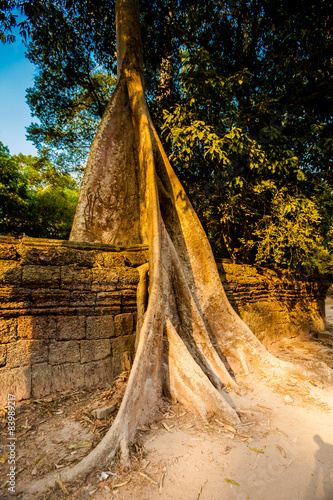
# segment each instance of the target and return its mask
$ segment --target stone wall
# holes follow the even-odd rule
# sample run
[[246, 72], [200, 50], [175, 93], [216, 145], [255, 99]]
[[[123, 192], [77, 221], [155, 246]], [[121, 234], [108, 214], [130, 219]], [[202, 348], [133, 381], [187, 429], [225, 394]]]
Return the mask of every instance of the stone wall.
[[147, 261], [148, 252], [143, 246], [124, 251], [116, 247], [92, 244], [79, 245], [64, 241], [23, 238], [19, 240], [0, 236], [0, 406], [6, 403], [8, 393], [14, 393], [18, 400], [43, 397], [57, 391], [108, 384], [125, 369], [129, 369], [134, 355], [136, 312], [136, 291], [139, 275], [135, 267]]
[[321, 276], [295, 275], [286, 271], [278, 270], [274, 271], [269, 269], [247, 265], [236, 264], [226, 261], [218, 262], [218, 267], [223, 285], [231, 305], [260, 340], [266, 345], [284, 337], [294, 337], [300, 335], [317, 334], [325, 329], [325, 299], [327, 291], [331, 284]]
[[[148, 261], [148, 247], [141, 246], [124, 249], [108, 245], [74, 243], [65, 241], [24, 238], [20, 240], [0, 236], [0, 406], [6, 404], [7, 393], [15, 393], [17, 400], [32, 398], [37, 399], [55, 392], [110, 384], [117, 375], [130, 368], [134, 355], [136, 319], [136, 292], [139, 276], [136, 267]], [[260, 339], [269, 342], [285, 336], [293, 336], [309, 332], [317, 332], [324, 329], [324, 298], [329, 284], [314, 280], [295, 280], [292, 276], [280, 275], [270, 270], [232, 264], [223, 260], [218, 266], [227, 295], [234, 308]]]

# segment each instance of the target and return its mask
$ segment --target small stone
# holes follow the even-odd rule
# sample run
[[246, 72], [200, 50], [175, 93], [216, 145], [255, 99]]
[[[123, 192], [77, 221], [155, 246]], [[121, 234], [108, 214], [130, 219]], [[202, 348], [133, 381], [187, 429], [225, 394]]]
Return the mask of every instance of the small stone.
[[101, 419], [106, 418], [112, 413], [115, 411], [116, 407], [115, 405], [114, 405], [94, 410], [91, 412], [94, 418], [95, 417], [97, 419]]
[[294, 402], [292, 398], [288, 395], [287, 394], [284, 398], [284, 402], [288, 404], [290, 404]]

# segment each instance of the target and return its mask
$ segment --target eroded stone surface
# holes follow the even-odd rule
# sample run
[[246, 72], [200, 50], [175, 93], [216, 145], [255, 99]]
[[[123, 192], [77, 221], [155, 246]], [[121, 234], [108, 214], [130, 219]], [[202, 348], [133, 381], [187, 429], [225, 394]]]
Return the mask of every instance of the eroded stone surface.
[[[130, 369], [134, 356], [136, 317], [136, 291], [139, 275], [135, 268], [148, 261], [148, 252], [146, 248], [122, 251], [111, 245], [76, 243], [67, 241], [25, 238], [21, 240], [5, 237], [0, 237], [0, 404], [6, 404], [8, 390], [14, 391], [18, 400], [31, 397], [42, 397], [54, 392], [86, 386], [91, 387], [111, 383], [122, 371]], [[233, 306], [262, 342], [270, 342], [282, 336], [293, 336], [311, 331], [318, 332], [324, 330], [323, 302], [328, 285], [324, 282], [278, 274], [274, 271], [224, 262], [219, 264], [221, 277], [228, 297]]]

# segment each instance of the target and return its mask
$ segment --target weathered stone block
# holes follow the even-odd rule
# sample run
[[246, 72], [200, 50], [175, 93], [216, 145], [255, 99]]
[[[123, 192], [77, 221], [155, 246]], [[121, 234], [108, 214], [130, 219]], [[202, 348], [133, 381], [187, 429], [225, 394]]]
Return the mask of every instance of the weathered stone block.
[[94, 306], [96, 302], [96, 294], [88, 291], [72, 291], [71, 294], [71, 298], [70, 300], [71, 306], [77, 307], [77, 306], [81, 307], [85, 307]]
[[124, 254], [119, 252], [103, 252], [103, 262], [104, 266], [108, 268], [121, 267], [128, 266], [129, 262]]
[[108, 339], [101, 339], [97, 340], [81, 340], [81, 363], [85, 363], [98, 360], [104, 359], [110, 355], [111, 351], [110, 340]]
[[117, 268], [118, 278], [119, 276], [117, 287], [118, 290], [125, 289], [132, 289], [136, 291], [139, 280], [139, 272], [134, 268]]
[[60, 282], [60, 267], [50, 266], [26, 265], [28, 266], [23, 267], [22, 279], [22, 283], [24, 286], [44, 288], [44, 287], [55, 288], [59, 288]]
[[118, 270], [114, 268], [113, 269], [93, 268], [93, 276], [92, 291], [107, 291], [116, 290], [118, 282]]
[[7, 404], [8, 394], [15, 395], [16, 402], [25, 399], [29, 399], [31, 396], [31, 366], [26, 366], [28, 367], [23, 367], [11, 369], [4, 368], [0, 369], [0, 405], [3, 406]]
[[57, 365], [52, 367], [51, 392], [54, 392], [67, 390], [80, 388], [84, 386], [84, 368], [82, 364], [76, 363], [68, 363], [70, 364]]
[[117, 377], [121, 372], [129, 370], [133, 362], [135, 353], [135, 334], [123, 337], [119, 337], [111, 340], [111, 348], [113, 364], [113, 376]]
[[61, 267], [61, 287], [72, 290], [90, 290], [92, 283], [92, 271], [89, 269], [79, 269], [71, 267]]
[[60, 340], [80, 340], [85, 338], [86, 334], [85, 321], [86, 321], [84, 316], [60, 316], [57, 321], [58, 321], [56, 338]]
[[70, 300], [70, 292], [67, 290], [54, 289], [53, 288], [49, 289], [38, 289], [32, 290], [31, 294], [34, 307], [45, 308], [57, 308], [61, 306], [65, 306], [69, 304]]
[[54, 338], [56, 335], [56, 318], [51, 316], [22, 316], [17, 319], [17, 332], [18, 338], [23, 339], [45, 339]]
[[116, 315], [114, 320], [115, 322], [115, 335], [118, 336], [129, 335], [134, 332], [133, 331], [134, 326], [133, 315], [132, 313], [124, 313], [122, 314]]
[[18, 258], [17, 250], [16, 249], [16, 245], [6, 244], [0, 244], [0, 259], [5, 260], [17, 260]]
[[7, 350], [7, 346], [5, 344], [1, 344], [3, 345], [0, 345], [0, 365], [1, 367], [5, 365], [6, 365]]
[[112, 358], [108, 358], [100, 361], [95, 361], [82, 365], [84, 368], [84, 385], [87, 387], [102, 387], [106, 384], [111, 384], [114, 379], [113, 362]]
[[132, 312], [132, 313], [136, 312], [137, 308], [137, 303], [136, 290], [126, 290], [122, 291], [122, 308], [121, 312], [123, 313], [127, 313]]
[[113, 292], [101, 292], [97, 293], [96, 304], [96, 306], [110, 306], [120, 310], [121, 306], [122, 296], [121, 292], [115, 291]]
[[106, 418], [116, 410], [116, 405], [111, 405], [113, 406], [102, 407], [104, 408], [99, 408], [95, 410], [91, 411], [91, 413], [94, 418], [101, 419]]
[[114, 337], [115, 333], [114, 322], [114, 318], [110, 314], [105, 316], [90, 316], [86, 318], [86, 339], [102, 339]]
[[48, 346], [47, 341], [43, 340], [18, 340], [7, 345], [7, 362], [6, 366], [9, 368], [13, 368], [21, 366], [36, 364], [46, 362], [48, 357]]
[[22, 269], [19, 264], [19, 263], [13, 260], [0, 260], [0, 285], [15, 285], [20, 286], [21, 282], [22, 273]]
[[144, 250], [144, 251], [137, 252], [133, 251], [124, 251], [123, 254], [126, 259], [126, 262], [128, 266], [133, 267], [137, 267], [149, 261], [149, 254], [148, 250]]
[[0, 318], [0, 344], [4, 344], [15, 341], [17, 337], [17, 320], [16, 318], [6, 319]]
[[80, 342], [75, 340], [72, 341], [54, 341], [50, 343], [49, 348], [49, 363], [52, 365], [80, 362]]
[[43, 397], [49, 395], [51, 391], [52, 367], [46, 363], [42, 363], [44, 364], [33, 365], [31, 369], [32, 373], [31, 383], [31, 387], [32, 397], [37, 398]]
[[31, 293], [30, 289], [22, 288], [17, 288], [12, 286], [0, 287], [0, 300], [1, 308], [7, 310], [13, 310], [25, 308], [29, 307], [31, 304]]

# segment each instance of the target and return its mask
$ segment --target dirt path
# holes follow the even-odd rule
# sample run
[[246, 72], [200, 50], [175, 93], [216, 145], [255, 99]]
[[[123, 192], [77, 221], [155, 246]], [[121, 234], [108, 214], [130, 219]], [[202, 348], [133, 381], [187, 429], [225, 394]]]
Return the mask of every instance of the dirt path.
[[[226, 428], [214, 415], [208, 424], [185, 412], [181, 405], [171, 405], [166, 400], [149, 428], [141, 430], [133, 450], [131, 470], [123, 470], [118, 459], [103, 470], [96, 470], [83, 484], [67, 485], [63, 489], [58, 485], [46, 495], [33, 495], [34, 500], [70, 498], [101, 500], [108, 499], [171, 500], [263, 500], [333, 500], [333, 390], [312, 382], [301, 382], [295, 379], [265, 381], [246, 378], [242, 396], [225, 394], [240, 410], [242, 424], [235, 428]], [[17, 416], [17, 482], [19, 486], [47, 473], [79, 460], [100, 440], [113, 420], [113, 414], [106, 419], [94, 420], [91, 414], [92, 409], [110, 404], [123, 390], [120, 381], [115, 391], [100, 390], [61, 394], [55, 398], [27, 402], [20, 407]], [[273, 353], [284, 359], [321, 359], [332, 365], [332, 342], [328, 340], [304, 342], [295, 339], [272, 345]], [[4, 441], [0, 452], [0, 499], [12, 498], [6, 487], [6, 464], [3, 459]], [[333, 298], [327, 301], [327, 319], [333, 322]], [[3, 437], [6, 432], [4, 412], [1, 426]], [[28, 495], [17, 495], [16, 498], [30, 500]]]

